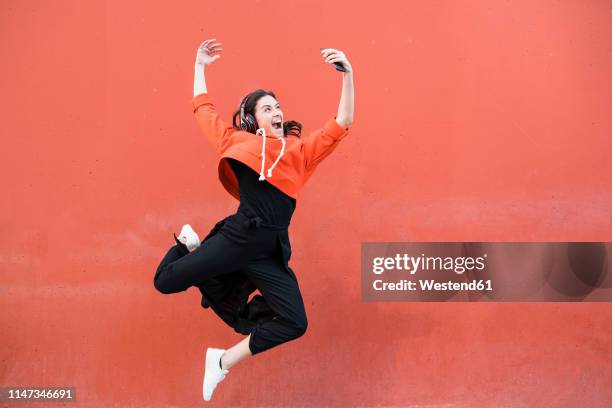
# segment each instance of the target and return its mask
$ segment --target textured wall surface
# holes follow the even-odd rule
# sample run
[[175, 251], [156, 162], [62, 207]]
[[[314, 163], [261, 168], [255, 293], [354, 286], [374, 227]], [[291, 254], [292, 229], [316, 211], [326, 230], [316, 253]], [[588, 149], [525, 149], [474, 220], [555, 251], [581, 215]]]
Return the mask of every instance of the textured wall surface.
[[360, 300], [360, 242], [365, 241], [612, 241], [611, 9], [608, 1], [364, 1], [132, 2], [4, 1], [0, 4], [2, 171], [3, 198], [0, 202], [0, 386], [75, 386], [80, 407], [195, 407], [204, 404], [200, 395], [205, 347], [228, 347], [242, 339], [209, 311], [200, 308], [197, 288], [169, 296], [155, 291], [152, 281], [155, 268], [183, 223], [189, 223], [202, 235], [238, 207], [216, 179], [216, 155], [196, 126], [190, 107], [195, 49], [205, 38], [216, 38], [224, 44], [224, 55], [206, 71], [209, 92], [227, 121], [244, 94], [259, 86], [275, 90], [288, 119], [300, 120], [308, 132], [335, 115], [341, 86], [340, 74], [321, 61], [319, 46], [343, 49], [353, 64], [356, 90], [355, 122], [350, 134], [304, 187], [290, 230], [294, 250], [291, 265], [298, 276], [309, 320], [306, 336], [238, 364], [216, 391], [210, 406], [612, 407], [612, 305], [606, 303], [366, 303]]

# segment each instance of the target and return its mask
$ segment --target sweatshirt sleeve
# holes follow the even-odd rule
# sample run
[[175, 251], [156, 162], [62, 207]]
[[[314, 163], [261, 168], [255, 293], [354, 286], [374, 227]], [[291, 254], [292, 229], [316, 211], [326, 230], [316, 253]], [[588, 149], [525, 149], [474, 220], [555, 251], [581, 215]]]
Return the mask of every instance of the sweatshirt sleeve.
[[207, 137], [210, 142], [220, 154], [224, 150], [230, 142], [230, 137], [235, 129], [230, 125], [222, 120], [219, 116], [215, 108], [209, 95], [203, 92], [192, 99], [193, 110], [198, 125], [201, 130]]
[[305, 162], [305, 168], [307, 172], [311, 172], [319, 163], [335, 150], [340, 140], [347, 136], [348, 132], [348, 128], [344, 128], [339, 125], [334, 118], [327, 120], [323, 127], [314, 131], [305, 139], [303, 143]]

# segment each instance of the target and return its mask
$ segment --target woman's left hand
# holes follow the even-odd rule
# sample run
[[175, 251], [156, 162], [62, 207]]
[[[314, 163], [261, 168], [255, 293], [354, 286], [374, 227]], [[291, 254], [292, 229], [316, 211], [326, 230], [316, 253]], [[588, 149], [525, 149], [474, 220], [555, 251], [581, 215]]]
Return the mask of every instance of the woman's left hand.
[[344, 67], [346, 73], [352, 73], [352, 67], [344, 52], [331, 48], [325, 48], [321, 50], [322, 56], [326, 62], [332, 64], [336, 62], [341, 63]]

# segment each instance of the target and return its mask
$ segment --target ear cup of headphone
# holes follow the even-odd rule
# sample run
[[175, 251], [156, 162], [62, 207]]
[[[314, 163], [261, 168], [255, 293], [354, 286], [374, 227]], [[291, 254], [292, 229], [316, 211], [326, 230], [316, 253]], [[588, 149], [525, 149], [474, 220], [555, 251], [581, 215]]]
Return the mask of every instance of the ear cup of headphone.
[[256, 131], [257, 126], [256, 121], [253, 115], [247, 113], [247, 114], [243, 115], [241, 119], [241, 129], [248, 132], [253, 133], [257, 132]]
[[248, 96], [242, 100], [240, 107], [240, 126], [242, 130], [252, 133], [256, 133], [257, 128], [257, 124], [255, 119], [253, 115], [244, 112], [246, 103], [248, 98]]

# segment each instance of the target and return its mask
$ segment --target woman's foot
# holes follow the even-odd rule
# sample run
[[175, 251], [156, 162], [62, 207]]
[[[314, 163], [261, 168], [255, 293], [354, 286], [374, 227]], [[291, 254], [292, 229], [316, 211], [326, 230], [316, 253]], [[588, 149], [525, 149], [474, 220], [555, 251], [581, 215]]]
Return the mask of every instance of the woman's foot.
[[213, 392], [217, 386], [225, 377], [229, 372], [229, 370], [221, 368], [221, 357], [225, 351], [224, 349], [208, 348], [206, 352], [205, 365], [205, 369], [203, 385], [203, 397], [205, 401], [210, 401], [212, 397]]
[[177, 239], [181, 242], [186, 245], [188, 250], [191, 251], [198, 247], [200, 243], [199, 237], [189, 224], [185, 224], [182, 228]]

